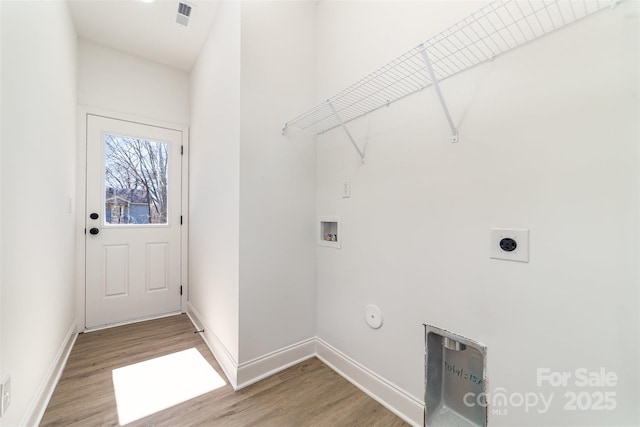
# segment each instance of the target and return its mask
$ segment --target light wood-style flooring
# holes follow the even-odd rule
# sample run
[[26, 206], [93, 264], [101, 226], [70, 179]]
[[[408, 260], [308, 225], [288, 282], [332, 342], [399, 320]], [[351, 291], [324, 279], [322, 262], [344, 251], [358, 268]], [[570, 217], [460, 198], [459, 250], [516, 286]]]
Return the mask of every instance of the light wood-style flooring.
[[[408, 425], [318, 360], [313, 358], [236, 392], [229, 385], [129, 424], [131, 426], [278, 426], [378, 426], [391, 427]], [[63, 373], [44, 415], [40, 426], [119, 426], [111, 373], [113, 369], [194, 347], [206, 358], [220, 375], [224, 374], [186, 315], [179, 315], [79, 335]]]

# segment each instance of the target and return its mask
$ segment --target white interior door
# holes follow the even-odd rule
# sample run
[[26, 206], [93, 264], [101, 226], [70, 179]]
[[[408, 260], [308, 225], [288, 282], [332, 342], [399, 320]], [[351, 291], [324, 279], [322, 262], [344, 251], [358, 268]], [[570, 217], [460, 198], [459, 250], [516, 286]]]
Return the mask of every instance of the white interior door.
[[86, 267], [86, 327], [91, 328], [178, 312], [181, 308], [181, 157], [182, 131], [174, 130], [93, 115], [87, 115]]

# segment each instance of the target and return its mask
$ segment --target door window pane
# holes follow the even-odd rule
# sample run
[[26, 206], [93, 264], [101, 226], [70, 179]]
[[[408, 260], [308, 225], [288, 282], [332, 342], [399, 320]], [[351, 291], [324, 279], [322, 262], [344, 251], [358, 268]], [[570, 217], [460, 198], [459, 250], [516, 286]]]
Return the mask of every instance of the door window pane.
[[104, 216], [106, 224], [167, 224], [168, 190], [168, 144], [132, 137], [109, 134], [105, 134], [105, 207]]

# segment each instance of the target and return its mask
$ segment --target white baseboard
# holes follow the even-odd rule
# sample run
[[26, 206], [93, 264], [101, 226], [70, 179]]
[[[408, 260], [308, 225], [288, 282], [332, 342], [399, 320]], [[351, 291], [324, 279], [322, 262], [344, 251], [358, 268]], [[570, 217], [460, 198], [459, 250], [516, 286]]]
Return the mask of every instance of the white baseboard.
[[315, 356], [332, 369], [351, 383], [409, 424], [415, 427], [423, 427], [424, 403], [408, 393], [355, 361], [318, 337], [311, 338], [275, 351], [250, 361], [237, 364], [226, 348], [218, 338], [204, 323], [201, 317], [192, 305], [187, 303], [187, 313], [192, 322], [197, 329], [206, 329], [202, 337], [225, 373], [234, 390], [239, 390], [296, 364]]
[[316, 341], [314, 337], [275, 351], [261, 357], [240, 364], [238, 368], [238, 385], [237, 389], [241, 389], [301, 362], [315, 356]]
[[202, 317], [189, 301], [186, 313], [198, 331], [204, 328], [205, 332], [201, 336], [224, 372], [231, 386], [236, 390], [246, 387], [280, 371], [315, 356], [315, 337], [275, 351], [244, 363], [238, 364], [226, 347], [204, 322]]
[[316, 338], [316, 356], [331, 368], [346, 379], [406, 422], [416, 427], [423, 427], [424, 409], [425, 404], [411, 395], [355, 361], [319, 338]]
[[24, 416], [20, 426], [35, 426], [39, 425], [49, 402], [66, 364], [71, 351], [78, 335], [77, 330], [77, 323], [75, 319], [68, 330], [64, 340], [55, 357], [44, 379], [41, 383]]
[[206, 344], [212, 353], [225, 374], [231, 386], [236, 390], [238, 389], [238, 363], [226, 347], [208, 325], [203, 321], [202, 317], [191, 303], [187, 301], [187, 309], [186, 314], [197, 329], [200, 330], [204, 329], [204, 333], [200, 334]]

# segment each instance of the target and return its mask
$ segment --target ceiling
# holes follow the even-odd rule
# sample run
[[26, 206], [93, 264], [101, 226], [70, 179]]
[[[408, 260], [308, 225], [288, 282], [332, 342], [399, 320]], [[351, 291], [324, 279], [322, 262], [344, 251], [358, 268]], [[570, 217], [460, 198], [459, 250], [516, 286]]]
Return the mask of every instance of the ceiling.
[[195, 63], [213, 22], [218, 3], [214, 0], [182, 0], [193, 6], [188, 27], [176, 23], [178, 0], [159, 0], [149, 3], [138, 0], [67, 0], [77, 34], [79, 38], [186, 71], [191, 71]]

